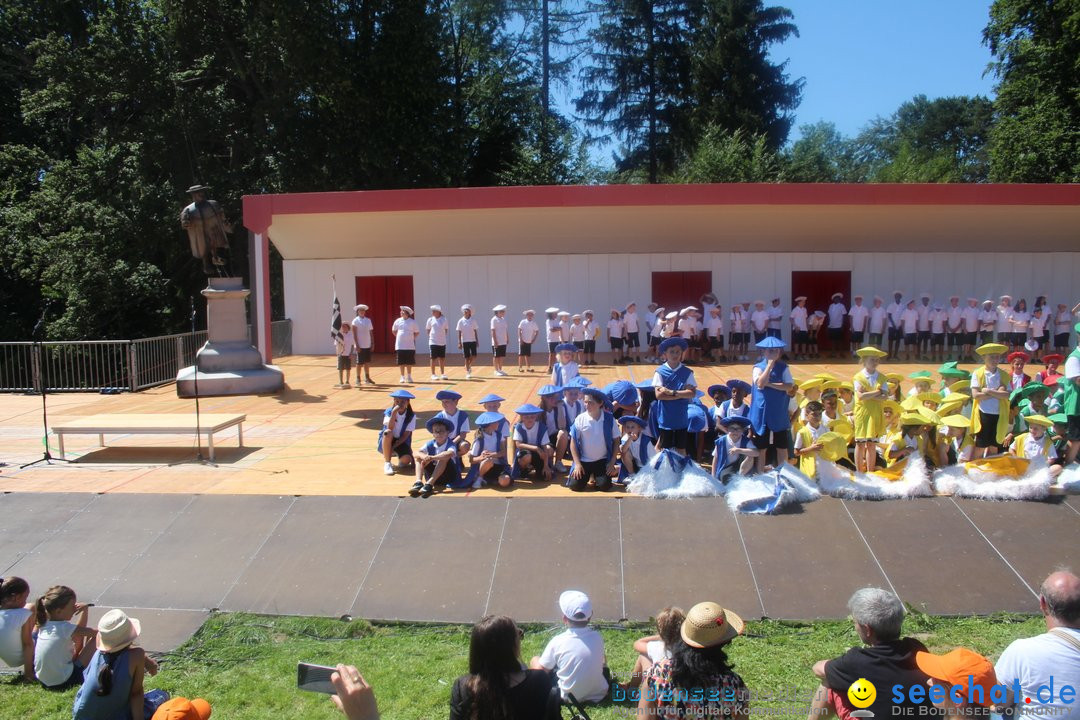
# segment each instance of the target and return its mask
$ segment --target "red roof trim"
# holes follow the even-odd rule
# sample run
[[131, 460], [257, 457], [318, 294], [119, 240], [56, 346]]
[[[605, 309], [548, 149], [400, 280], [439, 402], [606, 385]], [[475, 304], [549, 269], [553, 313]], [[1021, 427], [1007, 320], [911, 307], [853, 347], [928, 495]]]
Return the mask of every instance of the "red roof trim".
[[257, 233], [269, 227], [272, 214], [290, 214], [563, 207], [685, 205], [1080, 205], [1080, 184], [697, 184], [681, 185], [528, 186], [307, 193], [243, 196], [245, 225]]

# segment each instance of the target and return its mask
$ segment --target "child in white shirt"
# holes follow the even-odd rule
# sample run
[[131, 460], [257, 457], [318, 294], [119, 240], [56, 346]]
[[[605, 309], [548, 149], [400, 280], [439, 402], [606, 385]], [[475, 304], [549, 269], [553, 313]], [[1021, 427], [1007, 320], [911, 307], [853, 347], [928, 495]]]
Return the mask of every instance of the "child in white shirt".
[[[64, 586], [52, 586], [35, 602], [35, 613], [38, 629], [34, 652], [34, 673], [39, 682], [47, 688], [61, 689], [82, 684], [84, 671], [96, 650], [95, 643], [96, 631], [87, 627], [89, 605], [77, 602], [76, 594], [71, 588]], [[80, 616], [75, 624], [69, 621], [76, 615]]]
[[613, 364], [621, 364], [623, 360], [624, 335], [625, 329], [620, 312], [616, 309], [612, 309], [609, 320], [607, 324], [607, 336], [613, 355]]
[[545, 325], [546, 341], [548, 345], [548, 356], [546, 372], [550, 372], [555, 359], [555, 347], [562, 342], [562, 333], [560, 321], [558, 320], [559, 309], [554, 307], [548, 307], [545, 311], [546, 316]]
[[351, 370], [355, 344], [355, 336], [350, 323], [340, 327], [340, 336], [333, 339], [337, 355], [337, 366], [339, 377], [339, 382], [335, 387], [342, 388], [350, 388]]
[[505, 316], [507, 307], [499, 303], [493, 309], [493, 316], [490, 322], [491, 337], [493, 349], [493, 367], [495, 376], [504, 377], [508, 374], [502, 369], [508, 343], [508, 325]]
[[471, 370], [478, 351], [478, 336], [479, 324], [473, 316], [472, 305], [466, 304], [461, 307], [463, 315], [458, 321], [456, 326], [458, 337], [458, 348], [462, 350], [465, 366], [465, 379], [471, 379], [472, 375]]
[[10, 576], [5, 578], [0, 578], [0, 661], [10, 667], [22, 667], [24, 680], [34, 680], [34, 647], [32, 634], [34, 623], [34, 612], [26, 606], [30, 590], [28, 583], [20, 577]]
[[420, 333], [419, 327], [414, 318], [414, 311], [409, 306], [400, 306], [400, 317], [393, 324], [391, 330], [395, 338], [395, 345], [396, 359], [399, 370], [401, 384], [414, 383], [410, 372], [415, 364], [415, 348], [416, 339]]
[[535, 310], [529, 309], [523, 312], [524, 319], [519, 322], [518, 329], [519, 350], [518, 357], [518, 366], [519, 372], [533, 372], [531, 360], [532, 345], [539, 336], [539, 327], [535, 320]]
[[374, 384], [370, 374], [370, 370], [373, 336], [373, 327], [371, 319], [365, 316], [369, 306], [360, 304], [355, 307], [356, 316], [351, 323], [354, 338], [356, 345], [356, 361], [358, 386], [360, 382], [361, 368], [364, 374], [364, 384]]
[[587, 329], [583, 323], [583, 319], [581, 313], [576, 313], [572, 315], [570, 329], [569, 327], [570, 337], [569, 342], [575, 346], [574, 358], [577, 363], [584, 363], [584, 344], [586, 337]]
[[[426, 329], [428, 333], [430, 364], [431, 375], [429, 380], [447, 379], [445, 368], [446, 345], [449, 332], [448, 322], [443, 314], [440, 305], [433, 305], [429, 307], [433, 315], [426, 321]], [[436, 374], [436, 363], [440, 369], [440, 373]]]
[[584, 320], [583, 324], [585, 328], [584, 351], [583, 365], [596, 365], [595, 357], [596, 339], [599, 334], [599, 328], [594, 316], [593, 311], [587, 309], [584, 313]]
[[900, 325], [904, 343], [904, 360], [910, 362], [917, 352], [918, 346], [918, 327], [919, 315], [915, 305], [914, 299], [908, 301], [907, 306], [900, 314]]
[[627, 305], [622, 318], [624, 325], [624, 337], [626, 357], [627, 362], [636, 362], [640, 363], [640, 342], [639, 319], [636, 303], [632, 302]]

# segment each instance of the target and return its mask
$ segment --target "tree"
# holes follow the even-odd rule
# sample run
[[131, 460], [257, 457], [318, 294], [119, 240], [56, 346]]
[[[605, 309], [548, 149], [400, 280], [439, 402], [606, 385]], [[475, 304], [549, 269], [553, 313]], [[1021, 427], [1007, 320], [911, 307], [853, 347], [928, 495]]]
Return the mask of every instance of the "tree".
[[1080, 4], [1074, 0], [995, 0], [991, 6], [989, 22], [982, 35], [995, 59], [992, 68], [997, 77], [995, 108], [998, 118], [990, 137], [990, 175], [995, 182], [1080, 182]]
[[840, 133], [834, 123], [822, 121], [814, 124], [803, 125], [800, 129], [801, 136], [784, 156], [785, 168], [784, 172], [785, 180], [792, 182], [853, 182], [865, 180], [857, 175], [854, 165], [853, 147], [851, 141]]
[[781, 178], [782, 160], [770, 146], [768, 138], [764, 134], [750, 135], [741, 130], [730, 132], [723, 128], [714, 127], [706, 130], [694, 151], [672, 179], [677, 182], [687, 183], [778, 182]]
[[798, 35], [791, 10], [783, 7], [764, 7], [762, 0], [704, 0], [704, 13], [694, 37], [693, 72], [694, 120], [697, 128], [718, 127], [733, 132], [740, 130], [750, 135], [763, 135], [772, 149], [777, 150], [785, 144], [794, 118], [791, 113], [799, 104], [805, 82], [802, 78], [791, 80], [786, 71], [788, 61], [773, 63], [769, 57], [770, 48]]

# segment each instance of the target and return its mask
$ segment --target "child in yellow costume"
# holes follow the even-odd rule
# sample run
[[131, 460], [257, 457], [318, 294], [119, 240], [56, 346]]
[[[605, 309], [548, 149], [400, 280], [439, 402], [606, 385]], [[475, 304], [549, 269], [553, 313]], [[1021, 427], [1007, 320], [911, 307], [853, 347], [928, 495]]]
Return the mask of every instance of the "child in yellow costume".
[[1040, 415], [1031, 415], [1025, 418], [1028, 425], [1028, 432], [1019, 434], [1013, 441], [1009, 449], [1010, 453], [1020, 458], [1026, 459], [1038, 467], [1049, 465], [1050, 475], [1056, 479], [1061, 473], [1064, 466], [1059, 464], [1048, 464], [1057, 458], [1057, 451], [1047, 430], [1053, 426], [1053, 422], [1047, 417]]
[[973, 401], [972, 426], [975, 448], [972, 458], [977, 459], [997, 453], [1010, 429], [1010, 410], [1009, 399], [1010, 393], [1007, 380], [999, 370], [998, 365], [1002, 356], [1007, 350], [1005, 345], [994, 343], [986, 343], [975, 350], [983, 359], [984, 365], [974, 370], [971, 377], [970, 384]]
[[889, 396], [888, 383], [883, 374], [878, 371], [879, 360], [888, 354], [875, 347], [867, 346], [857, 350], [856, 355], [861, 359], [862, 369], [853, 377], [854, 405], [853, 411], [856, 467], [858, 472], [868, 472], [875, 468], [876, 442], [885, 430], [883, 411], [884, 402]]

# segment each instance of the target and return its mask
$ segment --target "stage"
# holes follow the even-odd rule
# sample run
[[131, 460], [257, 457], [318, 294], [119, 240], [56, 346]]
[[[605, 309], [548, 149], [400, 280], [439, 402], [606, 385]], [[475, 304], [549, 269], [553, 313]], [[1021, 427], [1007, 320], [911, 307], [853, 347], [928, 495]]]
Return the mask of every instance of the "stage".
[[[73, 435], [66, 447], [77, 463], [17, 468], [41, 455], [40, 397], [0, 396], [0, 432], [5, 438], [0, 501], [0, 574], [26, 577], [35, 593], [58, 581], [76, 588], [82, 601], [157, 612], [161, 627], [175, 627], [178, 639], [211, 610], [468, 623], [491, 611], [507, 613], [522, 621], [556, 621], [558, 591], [575, 586], [591, 594], [598, 620], [645, 620], [666, 605], [716, 599], [747, 617], [793, 618], [845, 617], [849, 593], [863, 584], [892, 588], [910, 606], [934, 614], [1038, 612], [1037, 588], [1044, 576], [1073, 557], [1080, 540], [1080, 501], [1058, 496], [1047, 502], [996, 503], [940, 497], [908, 501], [856, 502], [826, 498], [779, 517], [734, 515], [722, 498], [659, 502], [613, 492], [572, 494], [566, 488], [518, 483], [514, 489], [446, 493], [424, 500], [405, 496], [411, 477], [385, 477], [374, 444], [388, 392], [396, 387], [396, 368], [376, 368], [377, 388], [335, 389], [336, 371], [331, 357], [290, 357], [281, 361], [289, 388], [280, 396], [205, 398], [202, 412], [246, 412], [243, 449], [225, 432], [217, 440], [217, 466], [186, 464], [196, 453], [191, 437], [120, 437], [98, 450], [96, 439]], [[106, 413], [192, 412], [194, 404], [167, 388], [116, 396], [50, 394], [50, 417], [61, 418]], [[457, 381], [410, 385], [421, 419], [437, 411], [434, 392], [452, 386], [464, 395], [463, 407], [474, 413], [476, 399], [491, 391], [506, 397], [508, 414], [548, 381], [542, 372], [520, 374], [510, 365], [510, 377]], [[587, 376], [600, 386], [618, 377], [641, 380], [649, 365], [588, 367]], [[701, 386], [750, 374], [746, 366], [695, 368]], [[797, 365], [796, 379], [826, 370], [847, 379], [855, 365]], [[906, 374], [916, 366], [888, 365]]]

